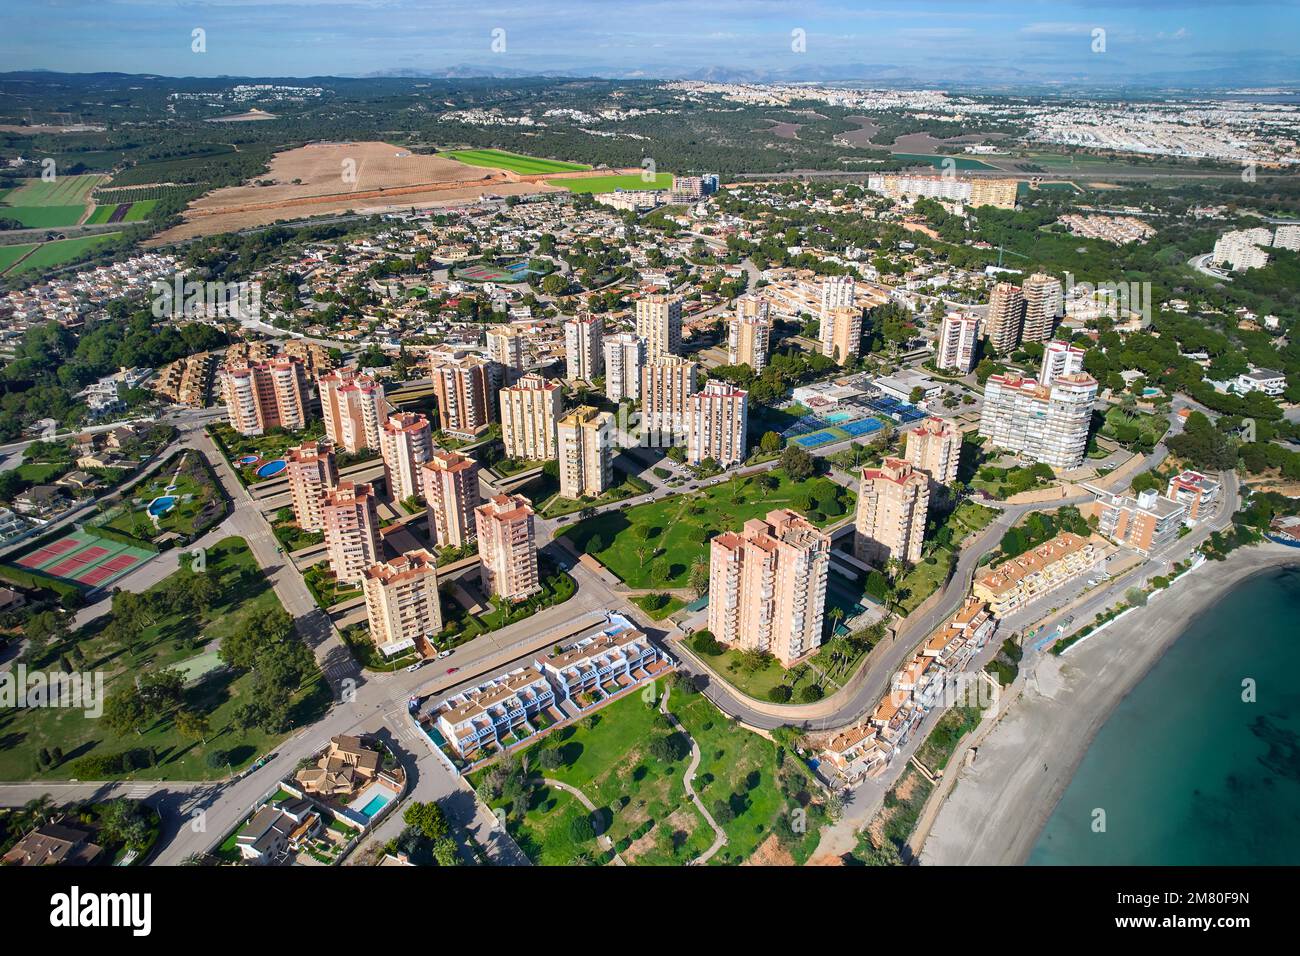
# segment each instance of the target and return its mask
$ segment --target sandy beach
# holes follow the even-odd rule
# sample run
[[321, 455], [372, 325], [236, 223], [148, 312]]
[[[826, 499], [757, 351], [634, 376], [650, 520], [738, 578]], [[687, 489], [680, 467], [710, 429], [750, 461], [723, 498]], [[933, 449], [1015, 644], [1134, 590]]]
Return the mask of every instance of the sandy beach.
[[1300, 551], [1267, 542], [1232, 554], [1226, 562], [1207, 562], [1146, 608], [1125, 617], [1063, 656], [1043, 655], [1028, 676], [1026, 690], [979, 749], [977, 761], [963, 771], [938, 817], [920, 857], [925, 865], [1023, 865], [1094, 738], [1113, 711], [1184, 631], [1189, 621], [1243, 579], [1267, 568], [1300, 563]]

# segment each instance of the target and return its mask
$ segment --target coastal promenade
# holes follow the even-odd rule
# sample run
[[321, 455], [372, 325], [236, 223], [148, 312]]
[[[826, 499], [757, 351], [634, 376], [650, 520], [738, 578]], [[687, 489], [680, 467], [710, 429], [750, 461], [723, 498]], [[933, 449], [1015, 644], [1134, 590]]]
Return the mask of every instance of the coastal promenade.
[[1224, 562], [1208, 562], [1176, 583], [1169, 596], [1112, 624], [1062, 656], [1045, 654], [1032, 661], [1023, 694], [984, 741], [973, 765], [960, 771], [959, 782], [941, 810], [920, 857], [924, 865], [1017, 865], [1025, 862], [1095, 736], [1117, 706], [1180, 637], [1190, 622], [1244, 579], [1274, 567], [1300, 564], [1300, 552], [1268, 542], [1235, 551]]

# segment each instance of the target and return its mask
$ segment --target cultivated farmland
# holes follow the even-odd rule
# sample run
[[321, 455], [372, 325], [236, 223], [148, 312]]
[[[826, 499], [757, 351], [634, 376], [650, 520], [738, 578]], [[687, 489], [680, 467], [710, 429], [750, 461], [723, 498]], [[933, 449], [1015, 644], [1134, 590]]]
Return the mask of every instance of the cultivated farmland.
[[591, 169], [588, 165], [546, 159], [490, 149], [458, 150], [442, 154], [463, 163], [472, 166], [507, 170], [523, 176], [551, 173], [581, 171]]

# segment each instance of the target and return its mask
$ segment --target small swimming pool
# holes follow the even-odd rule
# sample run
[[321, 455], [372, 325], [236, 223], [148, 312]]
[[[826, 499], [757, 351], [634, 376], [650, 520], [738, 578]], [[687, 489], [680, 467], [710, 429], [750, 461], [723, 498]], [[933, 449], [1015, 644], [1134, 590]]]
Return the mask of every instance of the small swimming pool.
[[246, 455], [236, 459], [238, 464], [247, 466], [256, 462], [259, 460], [258, 456], [252, 455]]
[[147, 507], [148, 513], [155, 518], [161, 516], [169, 511], [174, 507], [177, 500], [176, 496], [168, 495], [155, 498]]
[[854, 417], [852, 413], [841, 411], [837, 411], [819, 417], [829, 424], [836, 425], [852, 419]]
[[285, 460], [281, 459], [277, 459], [272, 461], [267, 462], [255, 470], [258, 477], [265, 478], [278, 474], [286, 468], [287, 464]]
[[383, 794], [378, 794], [373, 797], [358, 811], [369, 820], [377, 815], [389, 802], [390, 798]]

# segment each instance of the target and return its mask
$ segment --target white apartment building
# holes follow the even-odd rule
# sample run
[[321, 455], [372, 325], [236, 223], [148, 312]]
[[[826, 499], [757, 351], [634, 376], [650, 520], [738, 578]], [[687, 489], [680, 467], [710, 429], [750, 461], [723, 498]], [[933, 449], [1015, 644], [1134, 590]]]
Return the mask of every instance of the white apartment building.
[[1093, 408], [1097, 394], [1097, 381], [1083, 372], [1056, 378], [1051, 386], [1040, 386], [1036, 381], [1012, 374], [990, 376], [986, 386], [979, 431], [991, 444], [1061, 470], [1076, 469], [1083, 463]]
[[981, 328], [980, 316], [949, 311], [945, 316], [942, 323], [936, 350], [936, 366], [942, 370], [952, 370], [965, 375], [974, 369], [978, 355], [978, 345]]
[[735, 316], [730, 320], [728, 340], [728, 362], [732, 365], [746, 364], [758, 375], [767, 365], [772, 325], [769, 315], [769, 302], [761, 296], [746, 295], [737, 299]]
[[1051, 340], [1045, 346], [1038, 381], [1040, 385], [1049, 386], [1058, 378], [1083, 372], [1083, 363], [1086, 350], [1058, 340]]
[[1213, 248], [1212, 261], [1218, 265], [1227, 265], [1234, 271], [1242, 271], [1266, 266], [1269, 260], [1269, 254], [1265, 248], [1273, 244], [1274, 236], [1267, 228], [1260, 227], [1251, 229], [1226, 232], [1219, 236]]
[[682, 299], [678, 296], [668, 296], [655, 294], [638, 299], [635, 305], [636, 333], [646, 344], [646, 359], [649, 361], [680, 352], [682, 335]]
[[426, 505], [430, 538], [438, 548], [460, 548], [476, 537], [474, 510], [481, 503], [477, 462], [473, 459], [455, 452], [435, 448], [429, 459], [421, 468], [422, 486]]
[[376, 499], [372, 485], [342, 480], [321, 503], [326, 544], [332, 570], [340, 582], [359, 583], [363, 578], [366, 569], [377, 562], [381, 554]]
[[307, 390], [303, 365], [298, 359], [280, 358], [262, 362], [233, 364], [223, 369], [221, 377], [229, 424], [238, 433], [245, 436], [260, 435], [275, 426], [292, 431], [306, 427], [305, 407]]
[[566, 320], [564, 324], [565, 352], [568, 379], [590, 382], [602, 374], [603, 354], [603, 319], [594, 315], [580, 315], [572, 319]]
[[695, 393], [698, 366], [694, 362], [679, 356], [665, 356], [650, 361], [642, 368], [641, 391], [641, 410], [643, 434], [651, 447], [669, 447], [687, 441], [689, 399]]
[[605, 394], [608, 399], [617, 404], [629, 399], [637, 402], [640, 398], [641, 370], [645, 362], [645, 342], [633, 333], [618, 333], [604, 339], [603, 351], [605, 378]]
[[378, 449], [380, 442], [380, 427], [387, 417], [388, 408], [383, 385], [367, 375], [360, 374], [355, 368], [345, 368], [319, 376], [317, 383], [327, 438], [345, 452], [356, 453], [364, 449]]
[[524, 370], [524, 337], [515, 326], [505, 325], [489, 328], [486, 333], [486, 348], [488, 360], [501, 366], [507, 370], [507, 376], [509, 381]]

